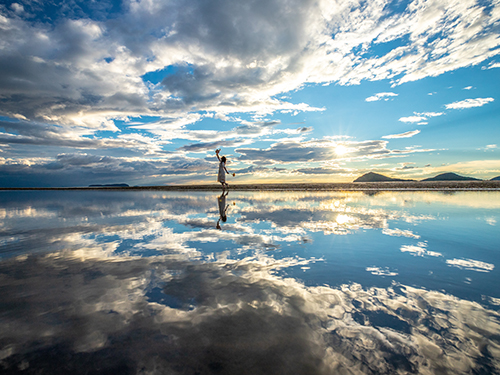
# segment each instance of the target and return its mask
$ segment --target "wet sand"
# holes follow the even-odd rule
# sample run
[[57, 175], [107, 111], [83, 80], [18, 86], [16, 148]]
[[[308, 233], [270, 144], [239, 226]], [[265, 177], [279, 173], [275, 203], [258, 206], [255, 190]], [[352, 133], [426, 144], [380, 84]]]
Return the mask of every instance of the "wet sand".
[[[230, 185], [229, 190], [236, 191], [465, 191], [469, 190], [476, 191], [500, 191], [500, 181], [441, 181], [425, 182], [421, 181], [409, 182], [404, 182], [398, 181], [395, 182], [323, 183], [263, 184], [235, 184]], [[210, 191], [221, 190], [220, 184], [207, 184], [205, 185], [176, 185], [154, 186], [107, 187], [85, 187], [39, 188], [0, 188], [0, 190], [144, 190], [167, 191], [184, 191], [188, 190], [201, 191]]]

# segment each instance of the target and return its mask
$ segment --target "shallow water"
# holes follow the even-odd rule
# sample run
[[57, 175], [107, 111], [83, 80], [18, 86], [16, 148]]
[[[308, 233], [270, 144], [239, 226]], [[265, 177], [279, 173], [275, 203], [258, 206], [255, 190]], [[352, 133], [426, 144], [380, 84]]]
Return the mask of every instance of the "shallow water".
[[287, 374], [500, 373], [500, 327], [499, 250], [500, 192], [383, 192], [373, 195], [357, 192], [230, 192], [226, 198], [215, 192], [75, 191], [21, 191], [0, 193], [0, 373], [75, 374]]

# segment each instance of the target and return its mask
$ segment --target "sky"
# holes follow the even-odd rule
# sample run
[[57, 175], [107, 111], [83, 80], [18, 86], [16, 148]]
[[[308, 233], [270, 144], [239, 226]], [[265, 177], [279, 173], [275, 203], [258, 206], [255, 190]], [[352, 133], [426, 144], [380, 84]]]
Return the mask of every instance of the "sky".
[[141, 0], [107, 1], [4, 0], [0, 5], [0, 187], [61, 187], [124, 183], [134, 186], [216, 183], [218, 163], [214, 150], [220, 148], [228, 160], [229, 183], [267, 183], [348, 182], [370, 171], [397, 178], [422, 179], [448, 171], [486, 180], [500, 175], [500, 0], [471, 0], [361, 1], [349, 0]]

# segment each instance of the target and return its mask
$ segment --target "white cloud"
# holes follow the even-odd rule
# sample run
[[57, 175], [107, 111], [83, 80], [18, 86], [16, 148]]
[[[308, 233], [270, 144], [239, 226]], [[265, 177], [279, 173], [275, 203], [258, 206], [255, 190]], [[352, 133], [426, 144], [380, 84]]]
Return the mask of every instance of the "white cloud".
[[427, 118], [422, 116], [409, 116], [407, 117], [401, 117], [399, 120], [399, 121], [407, 123], [416, 123], [427, 120]]
[[388, 139], [407, 138], [412, 137], [415, 135], [420, 133], [420, 130], [416, 130], [412, 131], [409, 131], [404, 133], [382, 136], [382, 138], [387, 139]]
[[425, 112], [419, 113], [415, 112], [415, 115], [419, 116], [430, 117], [436, 117], [444, 115], [444, 112]]
[[472, 86], [466, 86], [468, 87], [464, 87], [463, 90], [470, 90], [474, 87]]
[[391, 92], [381, 92], [383, 93], [378, 93], [365, 99], [365, 101], [369, 102], [376, 101], [385, 100], [385, 101], [389, 100], [390, 97], [394, 97], [399, 95], [398, 94]]
[[419, 125], [428, 125], [427, 121], [429, 117], [436, 117], [444, 115], [444, 113], [442, 112], [424, 112], [420, 113], [418, 112], [414, 112], [414, 116], [402, 117], [398, 120], [406, 123], [416, 123]]
[[489, 97], [491, 98], [485, 98], [467, 99], [460, 101], [455, 102], [448, 104], [444, 105], [448, 109], [462, 109], [467, 108], [480, 107], [490, 102], [494, 102], [494, 98]]
[[491, 144], [489, 145], [484, 146], [486, 147], [477, 148], [477, 150], [481, 150], [486, 152], [491, 151], [489, 152], [494, 151], [499, 148], [498, 147], [496, 144]]
[[[339, 2], [333, 6], [331, 1], [274, 0], [249, 4], [245, 1], [222, 1], [209, 7], [202, 0], [189, 0], [184, 3], [138, 0], [108, 21], [102, 9], [82, 9], [72, 4], [57, 13], [54, 25], [38, 22], [2, 10], [2, 57], [0, 61], [0, 94], [3, 98], [2, 113], [62, 124], [80, 124], [93, 129], [106, 129], [117, 116], [153, 115], [163, 117], [183, 117], [188, 113], [207, 111], [227, 114], [240, 112], [268, 114], [281, 110], [316, 110], [304, 104], [292, 104], [274, 97], [302, 87], [308, 83], [325, 83], [356, 84], [363, 80], [393, 79], [396, 85], [479, 63], [499, 53], [500, 38], [493, 27], [500, 19], [496, 4], [487, 8], [473, 0], [413, 1], [397, 14], [384, 2], [371, 2], [361, 6], [355, 2]], [[163, 71], [167, 66], [176, 68], [157, 79], [157, 83], [143, 82], [142, 77], [147, 73]], [[399, 40], [400, 45], [382, 55], [374, 54], [372, 48]], [[380, 93], [371, 98], [386, 99], [395, 93]]]
[[500, 63], [498, 62], [493, 62], [491, 63], [486, 67], [483, 66], [482, 68], [483, 70], [496, 68], [500, 68]]

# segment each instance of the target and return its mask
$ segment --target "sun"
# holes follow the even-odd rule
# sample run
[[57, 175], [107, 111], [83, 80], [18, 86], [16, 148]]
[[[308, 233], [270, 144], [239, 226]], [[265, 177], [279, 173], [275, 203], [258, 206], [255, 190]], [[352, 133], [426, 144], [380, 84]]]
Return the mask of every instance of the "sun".
[[335, 153], [340, 156], [347, 154], [349, 151], [349, 150], [346, 146], [342, 145], [338, 145], [336, 146], [335, 147]]

